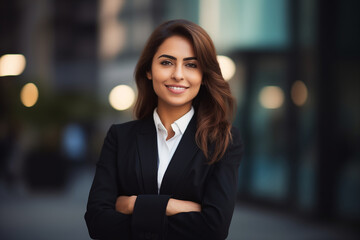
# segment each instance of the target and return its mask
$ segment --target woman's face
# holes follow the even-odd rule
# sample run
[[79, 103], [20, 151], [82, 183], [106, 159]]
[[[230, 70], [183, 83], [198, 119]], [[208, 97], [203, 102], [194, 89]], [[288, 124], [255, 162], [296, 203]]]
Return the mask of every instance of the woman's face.
[[178, 107], [185, 110], [189, 110], [193, 100], [199, 92], [202, 80], [202, 71], [195, 56], [192, 43], [184, 37], [176, 35], [168, 38], [160, 45], [152, 60], [151, 72], [147, 72], [147, 77], [152, 80], [154, 90], [158, 98], [158, 108]]

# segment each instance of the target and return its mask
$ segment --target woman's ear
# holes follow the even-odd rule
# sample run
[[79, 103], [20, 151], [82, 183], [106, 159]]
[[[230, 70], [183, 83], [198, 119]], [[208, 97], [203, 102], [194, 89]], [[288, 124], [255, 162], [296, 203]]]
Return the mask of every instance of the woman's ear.
[[152, 80], [152, 76], [151, 72], [146, 72], [146, 77], [150, 80]]

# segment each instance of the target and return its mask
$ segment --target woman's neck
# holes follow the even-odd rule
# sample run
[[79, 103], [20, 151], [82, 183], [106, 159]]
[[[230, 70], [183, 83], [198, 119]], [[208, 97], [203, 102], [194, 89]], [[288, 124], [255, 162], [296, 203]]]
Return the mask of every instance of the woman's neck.
[[157, 108], [157, 112], [159, 116], [162, 123], [167, 130], [168, 131], [168, 135], [172, 135], [170, 138], [173, 136], [174, 133], [171, 127], [171, 124], [183, 116], [188, 112], [189, 112], [191, 108], [191, 104], [187, 106], [175, 107], [164, 106], [160, 104], [159, 104]]

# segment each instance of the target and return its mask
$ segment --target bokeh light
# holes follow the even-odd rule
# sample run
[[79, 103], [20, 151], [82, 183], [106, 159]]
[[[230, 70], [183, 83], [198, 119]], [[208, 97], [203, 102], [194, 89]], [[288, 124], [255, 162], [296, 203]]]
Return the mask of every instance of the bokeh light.
[[299, 106], [303, 106], [306, 102], [308, 97], [308, 90], [304, 82], [300, 81], [295, 81], [291, 89], [291, 97], [295, 105]]
[[271, 109], [275, 109], [279, 108], [283, 105], [284, 99], [284, 95], [283, 91], [280, 87], [274, 86], [266, 86], [260, 91], [259, 98], [261, 104], [264, 108]]
[[69, 159], [77, 161], [82, 160], [86, 153], [86, 137], [84, 131], [80, 125], [78, 124], [68, 124], [64, 129], [62, 139], [62, 146], [65, 154]]
[[20, 95], [21, 102], [22, 102], [24, 106], [29, 107], [31, 107], [35, 105], [38, 100], [38, 98], [39, 94], [38, 89], [35, 84], [31, 83], [27, 83], [22, 89]]
[[234, 75], [236, 70], [236, 67], [234, 61], [230, 58], [226, 56], [218, 55], [217, 58], [218, 61], [220, 66], [221, 70], [223, 76], [226, 81], [230, 80]]
[[109, 101], [111, 106], [115, 109], [120, 111], [125, 110], [131, 107], [131, 106], [134, 102], [135, 98], [135, 94], [133, 89], [130, 86], [126, 85], [118, 85], [112, 89], [109, 95]]
[[24, 70], [26, 65], [26, 61], [25, 57], [21, 54], [5, 54], [7, 55], [3, 55], [0, 59], [0, 76], [16, 76], [21, 74]]

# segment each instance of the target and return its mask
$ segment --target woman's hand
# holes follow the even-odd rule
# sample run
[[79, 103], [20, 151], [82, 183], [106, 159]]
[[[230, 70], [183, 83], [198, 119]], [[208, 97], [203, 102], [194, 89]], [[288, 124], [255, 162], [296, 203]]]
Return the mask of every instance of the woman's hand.
[[133, 212], [135, 203], [137, 196], [133, 195], [135, 196], [119, 196], [116, 201], [115, 207], [116, 211], [117, 211], [124, 214], [132, 214]]
[[[166, 214], [167, 216], [171, 216], [182, 212], [200, 212], [201, 210], [201, 205], [195, 202], [190, 201], [180, 200], [172, 198], [170, 198], [168, 202], [166, 210]], [[124, 214], [132, 214], [133, 212], [135, 203], [137, 196], [133, 195], [135, 196], [119, 196], [116, 201], [115, 207], [116, 211], [117, 211]]]
[[172, 198], [170, 198], [166, 209], [166, 214], [167, 216], [171, 216], [182, 212], [200, 212], [201, 210], [201, 205], [195, 202], [190, 201], [180, 200]]

